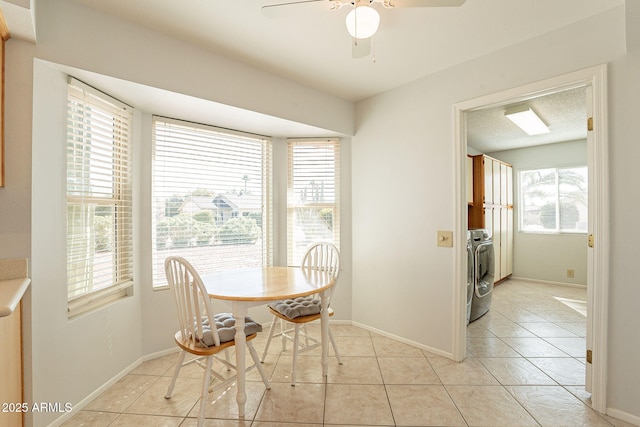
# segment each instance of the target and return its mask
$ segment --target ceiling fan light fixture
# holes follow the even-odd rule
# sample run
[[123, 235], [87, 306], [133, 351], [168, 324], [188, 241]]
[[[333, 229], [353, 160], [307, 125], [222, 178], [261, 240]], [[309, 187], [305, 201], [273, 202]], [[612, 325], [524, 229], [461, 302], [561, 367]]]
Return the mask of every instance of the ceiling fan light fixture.
[[369, 6], [359, 6], [350, 11], [346, 18], [346, 24], [348, 32], [353, 38], [360, 39], [365, 39], [374, 35], [378, 28], [380, 20], [380, 15], [375, 9]]
[[531, 108], [524, 106], [510, 108], [505, 111], [505, 116], [530, 136], [550, 133], [550, 131], [546, 124], [541, 120]]

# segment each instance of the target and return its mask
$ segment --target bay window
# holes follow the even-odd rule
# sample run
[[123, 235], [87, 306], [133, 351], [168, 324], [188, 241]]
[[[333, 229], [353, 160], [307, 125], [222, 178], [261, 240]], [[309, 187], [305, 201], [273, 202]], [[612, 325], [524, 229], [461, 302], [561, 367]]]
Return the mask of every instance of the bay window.
[[166, 286], [164, 259], [172, 255], [179, 255], [188, 259], [201, 274], [216, 271], [267, 265], [272, 264], [271, 199], [271, 142], [269, 138], [155, 116], [153, 123], [152, 198], [152, 246], [153, 284], [155, 288]]

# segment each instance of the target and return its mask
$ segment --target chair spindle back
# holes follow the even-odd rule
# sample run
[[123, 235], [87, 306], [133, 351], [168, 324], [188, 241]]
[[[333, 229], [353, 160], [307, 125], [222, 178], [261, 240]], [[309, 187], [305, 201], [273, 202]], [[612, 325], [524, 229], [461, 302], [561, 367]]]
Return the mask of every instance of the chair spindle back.
[[190, 341], [195, 345], [204, 337], [203, 320], [208, 319], [215, 346], [220, 346], [220, 341], [217, 329], [214, 322], [214, 316], [207, 291], [199, 275], [192, 265], [184, 257], [172, 256], [165, 259], [165, 273], [176, 304], [182, 338], [185, 342]]

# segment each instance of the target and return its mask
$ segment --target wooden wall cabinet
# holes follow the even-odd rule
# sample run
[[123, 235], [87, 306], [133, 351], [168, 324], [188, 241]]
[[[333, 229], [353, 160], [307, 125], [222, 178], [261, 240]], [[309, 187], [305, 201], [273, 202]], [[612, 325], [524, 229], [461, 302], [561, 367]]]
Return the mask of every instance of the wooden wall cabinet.
[[0, 388], [0, 402], [3, 406], [0, 410], [0, 425], [8, 427], [18, 427], [23, 425], [23, 416], [22, 409], [19, 405], [24, 401], [23, 397], [22, 356], [21, 306], [19, 304], [16, 309], [10, 316], [0, 317], [0, 335], [2, 338], [2, 344], [0, 348]]
[[23, 416], [25, 412], [31, 409], [25, 402], [23, 392], [22, 313], [22, 301], [25, 293], [30, 285], [30, 281], [28, 277], [28, 262], [27, 258], [19, 259], [0, 259], [0, 405], [0, 427], [21, 427], [23, 423]]
[[486, 228], [492, 231], [495, 254], [495, 281], [499, 282], [509, 277], [513, 271], [513, 175], [512, 166], [498, 160], [485, 155], [470, 156], [473, 164], [473, 202], [468, 205], [468, 229]]

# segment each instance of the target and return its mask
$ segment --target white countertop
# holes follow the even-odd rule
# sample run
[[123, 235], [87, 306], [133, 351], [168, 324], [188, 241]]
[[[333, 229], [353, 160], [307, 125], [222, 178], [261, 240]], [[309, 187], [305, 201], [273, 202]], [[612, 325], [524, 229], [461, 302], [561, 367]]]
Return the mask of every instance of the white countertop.
[[10, 316], [16, 308], [30, 284], [31, 280], [30, 278], [20, 278], [18, 279], [0, 280], [0, 317]]

